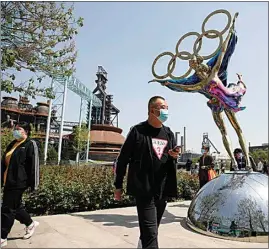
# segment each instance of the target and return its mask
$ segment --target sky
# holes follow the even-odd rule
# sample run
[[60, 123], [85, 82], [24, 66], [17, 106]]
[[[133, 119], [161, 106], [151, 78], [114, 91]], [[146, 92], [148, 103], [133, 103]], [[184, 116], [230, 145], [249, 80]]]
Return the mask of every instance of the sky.
[[[220, 132], [214, 122], [205, 97], [196, 93], [180, 93], [172, 91], [156, 83], [148, 84], [148, 81], [154, 78], [151, 71], [153, 61], [158, 54], [165, 51], [174, 52], [177, 41], [187, 32], [194, 31], [201, 33], [202, 22], [208, 14], [217, 9], [227, 9], [233, 16], [236, 12], [240, 12], [236, 22], [237, 34], [239, 38], [237, 46], [228, 68], [228, 82], [237, 82], [236, 73], [242, 73], [244, 82], [247, 86], [247, 92], [243, 98], [242, 104], [246, 109], [236, 114], [247, 142], [256, 145], [268, 142], [268, 3], [252, 2], [75, 2], [75, 17], [84, 17], [84, 25], [75, 39], [78, 52], [75, 76], [92, 91], [95, 87], [96, 74], [98, 65], [102, 65], [108, 74], [107, 92], [114, 95], [114, 105], [120, 110], [119, 119], [119, 127], [123, 129], [123, 135], [126, 136], [131, 126], [147, 119], [147, 103], [150, 97], [161, 94], [168, 102], [169, 108], [169, 118], [165, 125], [169, 126], [175, 132], [183, 132], [183, 126], [187, 128], [187, 149], [199, 152], [201, 147], [203, 133], [207, 132], [211, 140], [220, 152], [225, 153]], [[65, 120], [72, 121], [78, 121], [79, 117], [80, 97], [68, 90], [67, 99], [67, 110], [65, 114]], [[210, 19], [206, 25], [206, 29], [216, 29], [220, 31], [227, 24], [225, 16], [221, 14]], [[217, 47], [218, 39], [203, 39], [202, 55], [211, 54]], [[225, 116], [226, 127], [234, 148], [239, 146], [237, 135]], [[164, 74], [167, 66], [168, 58], [163, 58], [156, 68], [157, 73]], [[179, 62], [175, 74], [179, 75], [185, 73], [187, 68], [187, 62]], [[182, 45], [182, 50], [191, 51], [194, 39], [189, 37]]]

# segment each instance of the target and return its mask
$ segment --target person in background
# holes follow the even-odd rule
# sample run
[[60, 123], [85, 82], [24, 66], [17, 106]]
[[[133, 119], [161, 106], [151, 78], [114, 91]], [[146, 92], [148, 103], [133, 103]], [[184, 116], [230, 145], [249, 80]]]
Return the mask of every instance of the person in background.
[[186, 163], [186, 171], [190, 174], [191, 174], [192, 160], [188, 159]]
[[[234, 156], [236, 160], [237, 164], [238, 171], [239, 170], [246, 170], [246, 161], [245, 156], [244, 156], [241, 148], [236, 148], [234, 151]], [[252, 157], [250, 155], [249, 159], [250, 158], [251, 165], [250, 165], [253, 170], [253, 171], [257, 171], [256, 165]], [[234, 171], [235, 169], [233, 167], [232, 162], [230, 166], [230, 171]]]
[[216, 170], [217, 175], [221, 174], [220, 173], [220, 165], [218, 160], [215, 160], [214, 165], [215, 165], [214, 168], [215, 172]]
[[[246, 168], [246, 161], [241, 148], [236, 148], [234, 151], [234, 156], [236, 160], [237, 164], [238, 171], [239, 170], [245, 170]], [[230, 170], [230, 171], [234, 171], [235, 169], [234, 170], [233, 166], [231, 161]]]
[[24, 208], [22, 204], [22, 196], [28, 187], [33, 191], [38, 187], [39, 181], [39, 156], [38, 147], [35, 141], [29, 138], [32, 129], [28, 123], [20, 123], [14, 127], [13, 133], [14, 140], [8, 145], [1, 161], [1, 187], [3, 187], [3, 196], [1, 210], [1, 247], [7, 246], [7, 238], [12, 228], [15, 219], [26, 226], [26, 232], [22, 239], [29, 239], [34, 233], [36, 228], [39, 224], [38, 222], [33, 220]]
[[223, 167], [225, 168], [225, 164], [222, 158], [220, 161], [220, 168], [224, 168]]
[[200, 189], [209, 181], [208, 176], [208, 170], [214, 168], [214, 162], [213, 158], [209, 153], [209, 148], [210, 150], [209, 144], [205, 143], [203, 143], [201, 151], [202, 155], [199, 160], [199, 179]]
[[197, 176], [199, 173], [199, 160], [195, 165], [195, 170], [194, 172]]
[[238, 225], [234, 222], [236, 221], [232, 221], [230, 227], [230, 233], [235, 237], [237, 237], [236, 231], [238, 227]]
[[225, 173], [225, 165], [222, 159], [220, 164], [221, 174]]
[[263, 169], [263, 164], [261, 159], [259, 159], [259, 161], [257, 165], [257, 171], [261, 173], [262, 173]]
[[191, 175], [194, 175], [195, 173], [196, 163], [194, 164], [192, 164], [191, 169]]
[[176, 161], [179, 155], [180, 146], [176, 146], [175, 136], [169, 127], [162, 125], [168, 119], [168, 106], [166, 101], [163, 97], [155, 96], [150, 99], [148, 103], [148, 120], [132, 127], [122, 147], [116, 163], [115, 188], [115, 199], [119, 201], [121, 200], [123, 181], [126, 171], [127, 166], [129, 163], [127, 182], [127, 194], [135, 196], [137, 209], [140, 232], [140, 239], [142, 243], [142, 248], [151, 248], [158, 249], [158, 229], [167, 204], [168, 197], [177, 197], [177, 182]]
[[263, 173], [267, 175], [268, 175], [268, 165], [266, 160], [264, 160], [263, 165]]

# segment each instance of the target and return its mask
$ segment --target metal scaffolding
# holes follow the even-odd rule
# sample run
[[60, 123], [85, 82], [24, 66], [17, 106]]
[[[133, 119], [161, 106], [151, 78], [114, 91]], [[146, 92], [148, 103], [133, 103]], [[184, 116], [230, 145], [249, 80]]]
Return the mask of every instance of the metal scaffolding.
[[[53, 120], [53, 125], [51, 128], [51, 124], [48, 125], [49, 129], [46, 135], [45, 147], [44, 160], [46, 165], [46, 163], [48, 146], [49, 144], [47, 137], [50, 133], [50, 130], [53, 126], [54, 133], [59, 134], [58, 157], [58, 164], [60, 164], [61, 159], [62, 143], [63, 131], [65, 123], [64, 122], [64, 118], [67, 95], [67, 89], [71, 90], [81, 97], [79, 124], [81, 126], [82, 119], [83, 113], [82, 113], [85, 106], [84, 101], [92, 102], [92, 105], [96, 107], [101, 107], [102, 103], [100, 99], [95, 96], [92, 92], [73, 75], [68, 78], [59, 76], [53, 77], [52, 82], [53, 89], [56, 96], [53, 102], [49, 107], [50, 108], [49, 113], [53, 111], [56, 113], [53, 117], [54, 121]], [[52, 116], [48, 117], [48, 122], [50, 123]], [[89, 132], [90, 134], [90, 126], [88, 126]], [[90, 153], [87, 149], [86, 154]], [[77, 157], [79, 158], [79, 154]], [[89, 141], [89, 135], [88, 138]]]
[[[48, 137], [50, 133], [52, 116], [51, 115], [52, 111], [54, 111], [56, 115], [53, 118], [54, 118], [53, 126], [54, 132], [59, 134], [58, 157], [58, 164], [60, 164], [61, 159], [62, 143], [64, 123], [65, 108], [66, 104], [67, 94], [67, 89], [71, 90], [81, 97], [80, 113], [79, 122], [80, 127], [82, 122], [83, 111], [85, 104], [83, 105], [84, 101], [92, 102], [92, 106], [98, 107], [102, 107], [102, 102], [84, 85], [74, 76], [68, 78], [66, 77], [53, 77], [52, 82], [53, 89], [56, 97], [53, 103], [49, 107], [49, 112], [50, 116], [48, 118], [48, 123], [47, 127], [49, 127], [46, 134], [45, 147], [44, 160], [46, 165], [48, 147], [49, 141]], [[86, 156], [89, 152], [89, 147], [87, 146]], [[88, 127], [90, 134], [90, 124]], [[88, 138], [89, 141], [89, 135]]]

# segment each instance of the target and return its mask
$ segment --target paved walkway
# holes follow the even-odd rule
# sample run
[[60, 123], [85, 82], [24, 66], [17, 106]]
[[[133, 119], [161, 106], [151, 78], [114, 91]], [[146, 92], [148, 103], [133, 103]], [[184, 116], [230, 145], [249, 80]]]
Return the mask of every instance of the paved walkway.
[[[90, 212], [77, 213], [65, 215], [45, 216], [34, 218], [41, 223], [35, 234], [30, 240], [22, 240], [24, 226], [16, 222], [9, 237], [8, 248], [137, 248], [138, 237], [139, 232], [135, 206], [128, 208], [123, 208]], [[159, 231], [159, 244], [160, 248], [268, 248], [268, 243], [256, 243], [240, 242], [213, 238], [196, 233], [190, 230], [186, 225], [186, 219], [185, 219], [190, 202], [183, 202], [173, 203], [169, 204], [167, 210], [164, 215]]]

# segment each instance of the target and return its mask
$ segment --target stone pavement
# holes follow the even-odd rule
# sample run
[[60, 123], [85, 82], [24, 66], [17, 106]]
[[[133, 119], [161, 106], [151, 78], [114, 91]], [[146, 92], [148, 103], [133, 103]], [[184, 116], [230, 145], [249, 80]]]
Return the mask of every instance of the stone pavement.
[[[24, 226], [16, 222], [9, 237], [7, 248], [137, 248], [139, 232], [135, 206], [127, 208], [122, 208], [106, 210], [101, 210], [90, 212], [76, 213], [64, 215], [44, 216], [34, 218], [41, 223], [36, 231], [35, 235], [29, 240], [21, 240], [24, 233]], [[253, 243], [233, 241], [214, 238], [199, 234], [189, 229], [186, 224], [186, 219], [188, 207], [190, 203], [188, 200], [183, 202], [170, 203], [164, 215], [159, 231], [159, 244], [160, 248], [268, 248], [268, 243]]]

